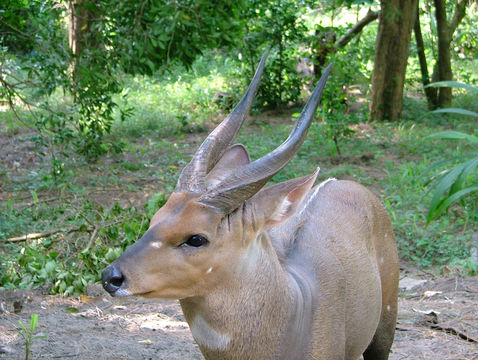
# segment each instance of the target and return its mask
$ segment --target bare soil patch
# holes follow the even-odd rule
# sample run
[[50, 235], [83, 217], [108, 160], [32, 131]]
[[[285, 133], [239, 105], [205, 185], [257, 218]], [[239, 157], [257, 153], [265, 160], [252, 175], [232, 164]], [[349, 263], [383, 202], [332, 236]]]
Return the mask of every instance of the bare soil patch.
[[[35, 340], [32, 349], [32, 359], [178, 359], [189, 360], [202, 359], [201, 354], [191, 335], [177, 302], [157, 300], [148, 300], [134, 297], [118, 299], [107, 296], [97, 284], [89, 288], [89, 296], [66, 298], [55, 296], [42, 295], [40, 291], [5, 291], [0, 293], [2, 312], [0, 316], [0, 357], [7, 359], [24, 359], [24, 341], [13, 329], [18, 328], [18, 319], [27, 324], [32, 313], [40, 315], [36, 334], [46, 334], [48, 338]], [[390, 360], [413, 359], [460, 359], [465, 360], [478, 359], [478, 278], [440, 277], [419, 273], [408, 274], [402, 273], [402, 279], [423, 280], [423, 283], [411, 289], [401, 291], [399, 302], [399, 315], [396, 334]]]

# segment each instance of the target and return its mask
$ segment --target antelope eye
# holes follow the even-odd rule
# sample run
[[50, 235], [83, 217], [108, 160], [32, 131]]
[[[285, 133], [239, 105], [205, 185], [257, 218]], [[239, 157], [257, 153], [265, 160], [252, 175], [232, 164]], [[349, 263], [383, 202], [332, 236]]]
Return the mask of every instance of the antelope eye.
[[192, 247], [196, 247], [196, 248], [204, 246], [208, 244], [209, 242], [204, 236], [200, 235], [194, 235], [190, 237], [181, 245], [186, 245]]

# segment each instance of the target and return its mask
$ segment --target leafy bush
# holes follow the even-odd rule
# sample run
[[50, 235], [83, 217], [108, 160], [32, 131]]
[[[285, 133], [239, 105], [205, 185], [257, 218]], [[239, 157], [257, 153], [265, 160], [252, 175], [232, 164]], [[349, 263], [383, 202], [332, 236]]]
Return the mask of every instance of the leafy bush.
[[300, 54], [298, 50], [306, 38], [307, 32], [305, 21], [301, 16], [305, 10], [305, 1], [284, 0], [279, 2], [273, 2], [257, 0], [249, 0], [243, 16], [247, 20], [246, 26], [246, 33], [239, 56], [242, 64], [240, 77], [248, 82], [253, 76], [259, 60], [264, 52], [270, 51], [267, 67], [255, 100], [259, 107], [271, 108], [295, 102], [300, 98], [302, 85], [307, 80], [299, 76], [296, 65]]
[[[132, 244], [147, 230], [150, 218], [165, 202], [167, 197], [162, 193], [156, 193], [144, 207], [142, 212], [133, 207], [122, 209], [118, 204], [114, 204], [110, 209], [104, 209], [87, 201], [79, 211], [81, 221], [79, 226], [74, 227], [77, 235], [77, 240], [65, 246], [62, 242], [65, 238], [46, 237], [38, 240], [29, 240], [21, 245], [9, 244], [9, 252], [2, 261], [2, 266], [0, 270], [0, 288], [33, 288], [47, 285], [49, 293], [56, 294], [72, 295], [84, 292], [88, 283], [99, 282], [103, 268], [120, 256], [125, 249]], [[77, 219], [78, 214], [70, 214]], [[44, 216], [52, 218], [47, 212]]]

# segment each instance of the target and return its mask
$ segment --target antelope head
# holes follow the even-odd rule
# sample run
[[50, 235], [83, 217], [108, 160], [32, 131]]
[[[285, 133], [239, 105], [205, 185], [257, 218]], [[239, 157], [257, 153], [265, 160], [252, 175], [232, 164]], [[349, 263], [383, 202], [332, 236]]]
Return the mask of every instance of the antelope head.
[[102, 276], [103, 286], [112, 296], [139, 295], [149, 297], [180, 299], [209, 293], [219, 282], [226, 282], [234, 276], [248, 254], [248, 249], [263, 231], [288, 219], [295, 211], [314, 183], [317, 173], [284, 182], [262, 189], [265, 184], [280, 170], [285, 166], [301, 146], [314, 116], [331, 67], [327, 68], [301, 114], [289, 137], [278, 147], [268, 154], [252, 162], [245, 147], [239, 144], [230, 146], [251, 107], [258, 88], [266, 58], [265, 54], [245, 95], [236, 107], [208, 136], [180, 175], [176, 188], [164, 206], [153, 216], [149, 228], [140, 240], [127, 249], [118, 259], [104, 270]]

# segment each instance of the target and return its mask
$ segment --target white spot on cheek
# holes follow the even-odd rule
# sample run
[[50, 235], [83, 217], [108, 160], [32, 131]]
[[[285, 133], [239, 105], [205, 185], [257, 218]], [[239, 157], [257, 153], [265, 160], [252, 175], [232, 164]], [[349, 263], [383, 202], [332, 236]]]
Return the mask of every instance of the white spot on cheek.
[[389, 305], [387, 305], [387, 311], [390, 312], [391, 310], [391, 306]]
[[221, 333], [212, 328], [201, 315], [197, 315], [190, 324], [190, 328], [194, 338], [198, 344], [211, 350], [225, 350], [228, 348], [231, 338], [226, 334]]
[[151, 247], [156, 248], [160, 248], [162, 244], [163, 243], [158, 241], [156, 242], [152, 242], [150, 245]]
[[210, 267], [206, 272], [206, 274], [210, 274], [212, 272], [213, 268], [214, 267]]

